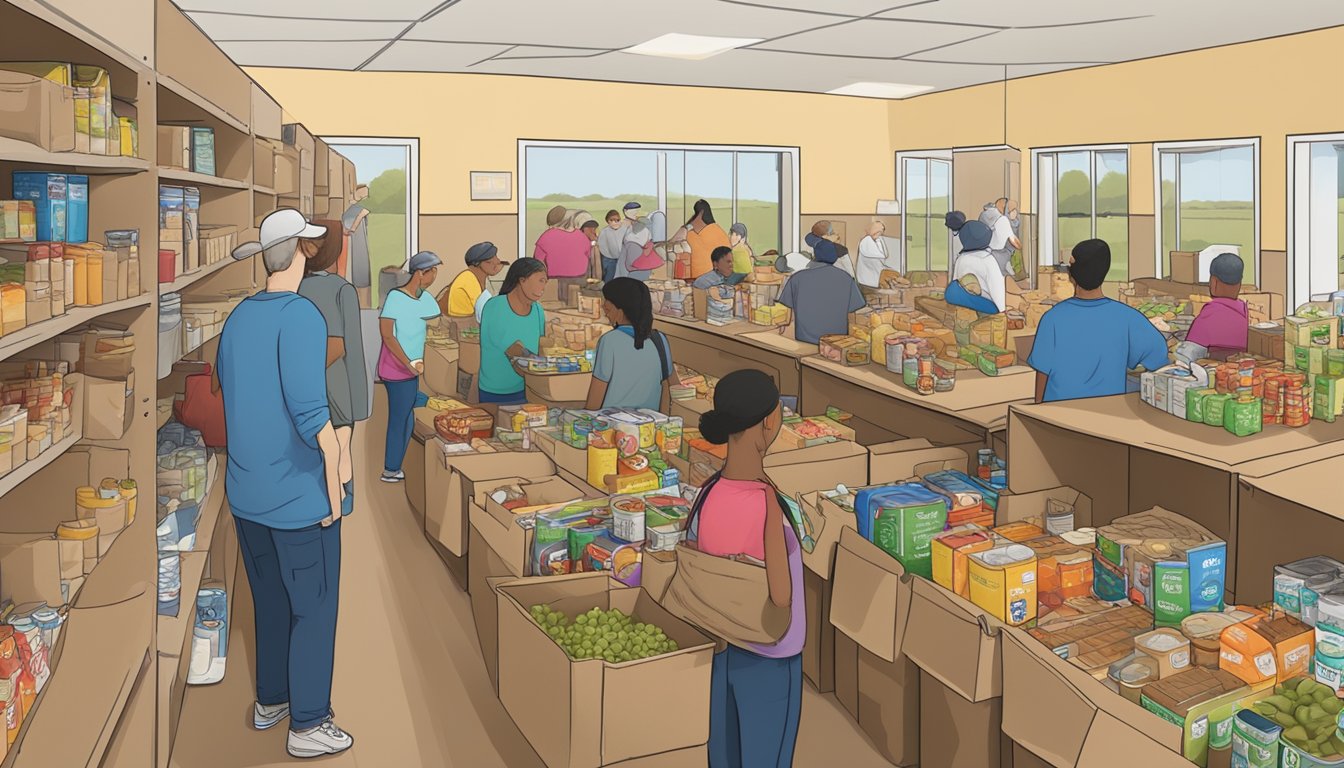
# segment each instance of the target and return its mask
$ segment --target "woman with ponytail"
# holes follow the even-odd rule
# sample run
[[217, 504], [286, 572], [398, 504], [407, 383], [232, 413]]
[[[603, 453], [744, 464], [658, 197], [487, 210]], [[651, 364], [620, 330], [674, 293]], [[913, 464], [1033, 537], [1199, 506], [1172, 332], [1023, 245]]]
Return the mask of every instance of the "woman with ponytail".
[[603, 408], [644, 408], [664, 411], [669, 399], [669, 383], [673, 370], [670, 349], [666, 337], [653, 329], [653, 313], [649, 289], [642, 281], [629, 277], [617, 277], [603, 285], [603, 310], [615, 329], [605, 334], [598, 342], [586, 407], [592, 410]]
[[735, 371], [722, 378], [715, 390], [713, 409], [701, 416], [700, 431], [708, 442], [728, 445], [724, 469], [703, 485], [692, 516], [690, 537], [701, 552], [722, 557], [745, 555], [764, 562], [770, 600], [776, 607], [789, 607], [791, 620], [780, 641], [771, 645], [731, 645], [714, 656], [712, 669], [709, 756], [710, 768], [733, 766], [791, 766], [801, 710], [802, 688], [801, 654], [806, 632], [800, 540], [763, 465], [765, 453], [782, 428], [782, 413], [777, 386], [767, 374], [751, 369]]

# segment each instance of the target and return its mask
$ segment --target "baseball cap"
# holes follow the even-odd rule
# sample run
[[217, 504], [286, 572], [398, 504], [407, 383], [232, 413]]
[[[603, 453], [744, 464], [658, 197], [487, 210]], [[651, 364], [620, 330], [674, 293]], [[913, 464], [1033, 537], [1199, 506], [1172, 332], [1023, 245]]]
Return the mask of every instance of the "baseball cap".
[[1217, 278], [1222, 282], [1229, 285], [1241, 285], [1244, 275], [1244, 262], [1238, 255], [1230, 253], [1222, 253], [1214, 258], [1211, 262], [1209, 271], [1212, 276]]
[[640, 209], [642, 208], [641, 204], [637, 202], [632, 201], [624, 204], [623, 210], [627, 211]]
[[487, 241], [475, 244], [466, 250], [465, 257], [465, 261], [468, 266], [476, 265], [486, 261], [497, 255], [497, 247], [492, 243]]
[[283, 208], [270, 213], [263, 221], [260, 228], [260, 240], [241, 244], [232, 251], [233, 258], [239, 260], [245, 259], [288, 240], [299, 238], [311, 239], [325, 236], [327, 228], [310, 224], [298, 210], [291, 208]]
[[434, 253], [430, 251], [421, 251], [410, 257], [406, 265], [406, 271], [411, 273], [436, 267], [442, 264], [441, 259]]

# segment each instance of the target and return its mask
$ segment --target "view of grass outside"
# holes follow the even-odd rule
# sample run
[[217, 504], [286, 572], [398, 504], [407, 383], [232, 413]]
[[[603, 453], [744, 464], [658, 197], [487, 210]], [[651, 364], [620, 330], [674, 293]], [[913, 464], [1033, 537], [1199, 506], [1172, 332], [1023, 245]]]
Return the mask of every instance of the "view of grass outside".
[[347, 144], [332, 144], [333, 148], [350, 159], [355, 165], [358, 185], [368, 185], [369, 195], [358, 204], [370, 211], [366, 221], [371, 282], [370, 301], [376, 309], [379, 299], [379, 275], [385, 267], [402, 267], [410, 254], [407, 237], [408, 193], [408, 148], [404, 145]]
[[1161, 199], [1162, 253], [1164, 275], [1170, 275], [1170, 252], [1174, 250], [1198, 252], [1212, 245], [1237, 245], [1248, 264], [1254, 258], [1255, 234], [1253, 149], [1249, 146], [1197, 151], [1163, 151], [1161, 159]]
[[[945, 160], [921, 158], [904, 158], [905, 186], [904, 230], [905, 236], [905, 262], [907, 270], [947, 271], [955, 256], [950, 253], [951, 245], [950, 234], [945, 225], [945, 215], [950, 209], [951, 162]], [[966, 212], [968, 219], [978, 216], [978, 212]]]
[[[1056, 243], [1061, 255], [1068, 253], [1081, 241], [1095, 237], [1106, 241], [1110, 247], [1112, 257], [1109, 281], [1123, 282], [1129, 280], [1129, 239], [1127, 155], [1124, 151], [1112, 152], [1079, 151], [1058, 153], [1056, 163], [1057, 170], [1056, 203]], [[1095, 211], [1093, 207], [1093, 176], [1099, 176], [1095, 188]]]

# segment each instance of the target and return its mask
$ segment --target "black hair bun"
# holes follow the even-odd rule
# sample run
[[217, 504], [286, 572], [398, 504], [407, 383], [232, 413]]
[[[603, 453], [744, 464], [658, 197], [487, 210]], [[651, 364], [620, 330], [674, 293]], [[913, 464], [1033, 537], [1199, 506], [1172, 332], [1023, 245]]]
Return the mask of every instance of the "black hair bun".
[[711, 409], [700, 416], [699, 423], [699, 430], [704, 438], [712, 444], [721, 445], [726, 444], [732, 431], [732, 419], [729, 415], [717, 410]]

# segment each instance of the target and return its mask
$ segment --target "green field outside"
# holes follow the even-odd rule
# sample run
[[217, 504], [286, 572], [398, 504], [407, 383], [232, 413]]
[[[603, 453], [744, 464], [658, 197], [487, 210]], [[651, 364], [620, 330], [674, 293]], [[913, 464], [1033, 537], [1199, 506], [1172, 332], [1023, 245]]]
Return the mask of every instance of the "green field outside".
[[[641, 203], [643, 215], [647, 215], [657, 208], [657, 200], [651, 197], [636, 195], [622, 197], [618, 199], [562, 198], [549, 194], [545, 200], [532, 199], [527, 202], [525, 255], [531, 255], [531, 248], [546, 228], [545, 219], [548, 211], [558, 205], [571, 210], [585, 210], [605, 227], [604, 216], [610, 210], [621, 211], [626, 203], [632, 200]], [[755, 253], [759, 254], [772, 249], [778, 250], [780, 238], [780, 208], [777, 203], [751, 200], [738, 201], [738, 219], [748, 228], [749, 242]], [[726, 232], [734, 222], [730, 220], [732, 209], [731, 200], [708, 199], [717, 221]], [[673, 210], [668, 214], [668, 234], [669, 238], [685, 221], [681, 219], [680, 206], [670, 205]], [[695, 203], [692, 198], [685, 207], [689, 209]]]
[[1251, 203], [1222, 203], [1214, 204], [1201, 202], [1185, 203], [1181, 205], [1181, 242], [1178, 247], [1175, 241], [1175, 228], [1176, 212], [1173, 204], [1169, 198], [1164, 200], [1163, 211], [1162, 256], [1165, 274], [1170, 275], [1170, 251], [1177, 250], [1198, 252], [1211, 245], [1220, 244], [1239, 245], [1243, 256], [1249, 258], [1255, 246], [1254, 210]]
[[[1129, 247], [1128, 216], [1109, 216], [1096, 219], [1096, 237], [1107, 242], [1110, 247], [1112, 256], [1111, 268], [1108, 276], [1108, 280], [1121, 282], [1129, 280]], [[1093, 237], [1090, 218], [1062, 217], [1058, 219], [1057, 245], [1061, 254], [1070, 252], [1077, 243]]]
[[372, 286], [371, 299], [376, 309], [378, 298], [378, 281], [380, 272], [384, 267], [404, 265], [407, 255], [406, 230], [406, 214], [396, 213], [371, 213], [367, 220]]

